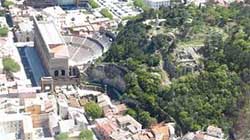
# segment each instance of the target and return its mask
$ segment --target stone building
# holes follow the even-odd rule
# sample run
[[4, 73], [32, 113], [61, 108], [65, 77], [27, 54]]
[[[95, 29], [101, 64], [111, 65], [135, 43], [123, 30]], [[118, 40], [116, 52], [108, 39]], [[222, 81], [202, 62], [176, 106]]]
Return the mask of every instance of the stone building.
[[34, 20], [34, 45], [37, 50], [44, 65], [50, 76], [54, 78], [67, 78], [71, 76], [73, 76], [71, 69], [69, 65], [69, 56], [68, 47], [64, 41], [63, 37], [62, 36], [55, 25], [54, 22], [48, 19], [41, 16], [37, 16], [33, 18]]
[[174, 62], [176, 67], [177, 77], [184, 75], [188, 73], [193, 73], [199, 71], [203, 68], [203, 66], [200, 62], [200, 59], [202, 59], [202, 56], [199, 54], [197, 49], [192, 47], [186, 47], [188, 48], [176, 49], [175, 52], [175, 60]]

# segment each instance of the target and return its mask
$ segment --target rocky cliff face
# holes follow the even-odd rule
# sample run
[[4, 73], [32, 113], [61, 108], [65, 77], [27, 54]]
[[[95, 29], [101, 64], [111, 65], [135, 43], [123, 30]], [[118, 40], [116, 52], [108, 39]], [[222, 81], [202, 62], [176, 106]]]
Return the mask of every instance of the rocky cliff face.
[[114, 64], [101, 64], [103, 65], [98, 65], [89, 67], [86, 72], [88, 80], [88, 81], [98, 83], [109, 86], [114, 87], [118, 90], [122, 92], [124, 92], [126, 88], [126, 84], [124, 78], [125, 74], [127, 73], [126, 69], [123, 68]]

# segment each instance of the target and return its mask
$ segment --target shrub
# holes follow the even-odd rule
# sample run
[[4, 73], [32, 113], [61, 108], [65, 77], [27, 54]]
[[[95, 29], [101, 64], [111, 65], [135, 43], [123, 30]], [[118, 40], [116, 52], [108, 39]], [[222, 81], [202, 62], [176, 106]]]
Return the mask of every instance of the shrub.
[[56, 140], [68, 140], [69, 136], [68, 137], [68, 133], [61, 133], [56, 136]]
[[17, 72], [21, 69], [20, 68], [19, 64], [15, 62], [12, 58], [8, 57], [6, 58], [4, 58], [3, 61], [3, 66], [5, 71], [10, 72]]
[[94, 102], [91, 101], [91, 102], [86, 103], [84, 107], [87, 114], [88, 115], [94, 119], [99, 118], [102, 116], [102, 110], [100, 106]]
[[4, 7], [8, 8], [10, 6], [15, 4], [11, 1], [7, 0], [5, 0], [3, 4], [3, 8]]
[[92, 8], [98, 8], [99, 6], [96, 2], [95, 0], [89, 0], [89, 3]]
[[8, 35], [8, 31], [9, 31], [7, 27], [0, 27], [0, 36], [2, 37], [6, 37]]
[[108, 9], [105, 8], [101, 10], [100, 13], [105, 17], [110, 18], [108, 19], [113, 19], [113, 15], [110, 13]]
[[80, 140], [93, 140], [93, 132], [90, 130], [86, 130], [88, 129], [84, 130], [81, 131], [79, 136]]

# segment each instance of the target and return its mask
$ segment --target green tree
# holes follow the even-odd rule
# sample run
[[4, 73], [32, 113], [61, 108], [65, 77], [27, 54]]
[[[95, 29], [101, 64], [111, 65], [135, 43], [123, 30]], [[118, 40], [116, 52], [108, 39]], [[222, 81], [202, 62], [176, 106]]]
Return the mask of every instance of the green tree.
[[211, 60], [216, 60], [217, 62], [221, 62], [224, 57], [224, 46], [222, 36], [220, 33], [214, 32], [212, 33], [211, 33], [205, 41], [205, 51], [204, 55], [208, 57]]
[[145, 128], [147, 128], [151, 126], [152, 125], [157, 122], [156, 119], [151, 117], [149, 112], [143, 111], [141, 113], [140, 111], [138, 118], [139, 116], [139, 121], [142, 123]]
[[113, 16], [107, 8], [102, 8], [104, 9], [101, 9], [100, 13], [105, 17], [110, 18], [108, 19], [113, 19]]
[[93, 132], [90, 130], [84, 129], [86, 130], [83, 130], [81, 131], [79, 136], [80, 138], [80, 140], [93, 140]]
[[96, 1], [94, 0], [90, 0], [88, 1], [90, 5], [92, 8], [96, 8], [100, 7]]
[[19, 64], [14, 61], [16, 60], [11, 59], [13, 58], [7, 57], [2, 60], [3, 62], [3, 66], [5, 71], [10, 72], [17, 72], [21, 69], [20, 68]]
[[94, 119], [99, 118], [102, 116], [102, 110], [100, 106], [94, 102], [93, 101], [89, 101], [91, 102], [86, 103], [84, 107], [87, 114], [88, 115]]
[[239, 84], [240, 80], [238, 76], [233, 72], [229, 71], [226, 65], [221, 65], [207, 73], [207, 71], [203, 72], [199, 75], [188, 75], [180, 78], [172, 83], [170, 91], [168, 94], [171, 97], [164, 98], [168, 104], [165, 108], [167, 112], [177, 120], [178, 124], [180, 124], [184, 131], [193, 130], [197, 130], [204, 127], [209, 124], [214, 124], [225, 129], [228, 129], [224, 125], [230, 126], [233, 123], [228, 118], [236, 116], [237, 108], [237, 102], [238, 98], [242, 95]]
[[250, 81], [250, 69], [245, 68], [245, 70], [244, 68], [240, 74], [241, 78], [245, 83], [249, 83]]
[[129, 108], [126, 113], [127, 114], [133, 117], [134, 118], [138, 117], [137, 116], [137, 115], [136, 111], [130, 108]]
[[155, 67], [159, 65], [160, 61], [160, 56], [158, 55], [150, 55], [147, 61], [148, 66], [153, 67]]
[[8, 34], [9, 29], [6, 27], [0, 27], [0, 37], [6, 37]]
[[142, 8], [144, 10], [148, 10], [149, 8], [145, 3], [143, 0], [134, 0], [134, 6]]
[[4, 0], [3, 7], [10, 8], [8, 7], [15, 4], [11, 1], [9, 0]]
[[[110, 62], [115, 63], [123, 68], [126, 72], [124, 79], [126, 82], [126, 89], [122, 99], [132, 110], [128, 110], [128, 113], [135, 117], [146, 127], [150, 126], [149, 122], [153, 122], [155, 117], [160, 121], [175, 120], [184, 131], [188, 131], [201, 129], [210, 124], [214, 124], [227, 130], [232, 124], [237, 115], [239, 102], [241, 103], [240, 97], [245, 97], [241, 90], [244, 88], [245, 82], [249, 84], [250, 78], [250, 28], [249, 24], [250, 14], [250, 7], [240, 4], [233, 4], [226, 8], [215, 5], [208, 5], [205, 7], [197, 7], [193, 4], [185, 6], [180, 4], [166, 8], [161, 8], [157, 10], [151, 9], [146, 11], [135, 19], [129, 20], [125, 26], [121, 27], [115, 41], [106, 55], [105, 62]], [[177, 72], [174, 62], [173, 48], [178, 46], [186, 41], [191, 42], [195, 47], [196, 41], [192, 43], [193, 40], [204, 41], [204, 47], [197, 49], [197, 52], [204, 52], [205, 56], [204, 63], [205, 69], [199, 73], [192, 73], [172, 80], [167, 90], [161, 85], [163, 80], [159, 73], [158, 67], [151, 67], [159, 64], [157, 55], [161, 54], [167, 68], [171, 68], [169, 74]], [[155, 36], [150, 32], [154, 29], [142, 23], [143, 21], [155, 18], [157, 13], [160, 19], [167, 19], [163, 23], [162, 27], [166, 32]], [[175, 40], [172, 46], [170, 42], [173, 37]], [[167, 31], [173, 33], [166, 35]], [[185, 44], [185, 46], [189, 46], [190, 44]], [[237, 76], [240, 75], [242, 79]]]
[[61, 133], [57, 135], [56, 136], [56, 140], [68, 140], [69, 138], [68, 133]]

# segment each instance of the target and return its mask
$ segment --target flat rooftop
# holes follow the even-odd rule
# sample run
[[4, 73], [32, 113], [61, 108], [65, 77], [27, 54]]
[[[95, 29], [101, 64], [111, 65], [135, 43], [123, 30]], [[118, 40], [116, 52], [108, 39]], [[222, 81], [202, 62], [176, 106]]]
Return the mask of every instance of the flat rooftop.
[[44, 40], [47, 44], [64, 44], [64, 42], [59, 33], [58, 32], [58, 31], [55, 25], [52, 21], [38, 21], [38, 27], [42, 36]]
[[54, 53], [55, 57], [69, 57], [68, 49], [66, 44], [65, 43], [63, 38], [57, 28], [54, 22], [49, 20], [45, 20], [41, 19], [43, 20], [38, 20], [37, 23], [38, 28], [44, 41], [47, 45], [49, 52], [50, 52]]

